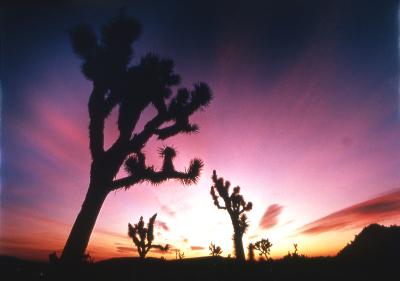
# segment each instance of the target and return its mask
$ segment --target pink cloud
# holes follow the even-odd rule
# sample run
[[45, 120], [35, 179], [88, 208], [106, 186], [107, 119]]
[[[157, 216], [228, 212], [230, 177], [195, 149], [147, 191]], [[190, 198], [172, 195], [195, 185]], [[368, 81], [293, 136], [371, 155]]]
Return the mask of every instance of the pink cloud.
[[118, 252], [128, 253], [133, 252], [137, 252], [137, 250], [136, 249], [132, 247], [119, 246], [117, 247], [116, 248]]
[[204, 250], [205, 248], [201, 246], [191, 246], [191, 248], [190, 246], [191, 250], [195, 251]]
[[164, 231], [168, 231], [170, 230], [168, 226], [165, 222], [158, 220], [155, 222], [157, 226], [161, 227]]
[[269, 229], [275, 226], [278, 222], [278, 218], [282, 211], [283, 207], [283, 206], [277, 204], [273, 204], [269, 206], [262, 217], [260, 223], [259, 222], [259, 227], [263, 229]]
[[169, 207], [165, 205], [162, 205], [161, 208], [161, 210], [170, 216], [173, 217], [175, 216], [176, 212], [174, 211]]
[[299, 229], [301, 234], [318, 234], [330, 231], [345, 229], [351, 229], [363, 227], [372, 223], [381, 223], [390, 220], [400, 219], [400, 190], [396, 190], [391, 192], [354, 205], [336, 212], [305, 225]]

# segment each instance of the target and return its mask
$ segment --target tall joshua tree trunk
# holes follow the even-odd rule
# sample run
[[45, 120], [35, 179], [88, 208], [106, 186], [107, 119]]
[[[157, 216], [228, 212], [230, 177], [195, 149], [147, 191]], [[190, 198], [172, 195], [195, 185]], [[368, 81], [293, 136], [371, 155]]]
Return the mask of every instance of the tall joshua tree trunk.
[[240, 228], [238, 224], [235, 228], [234, 226], [234, 233], [233, 237], [234, 243], [235, 255], [238, 260], [245, 260], [245, 255], [243, 243], [242, 239], [244, 234], [242, 230]]
[[84, 201], [70, 233], [62, 254], [62, 260], [74, 261], [78, 261], [82, 258], [84, 254], [89, 241], [90, 237], [99, 213], [103, 203], [108, 193], [102, 188], [98, 189], [92, 185], [90, 185]]
[[[115, 149], [108, 152], [109, 153], [100, 154], [99, 152], [91, 151], [94, 159], [91, 166], [90, 177], [90, 181], [87, 193], [77, 217], [74, 223], [64, 248], [61, 258], [63, 261], [74, 262], [80, 261], [84, 255], [93, 229], [102, 206], [108, 194], [111, 190], [112, 183], [112, 179], [118, 171], [124, 160], [121, 149], [117, 150]], [[91, 128], [90, 133], [94, 135], [92, 121], [89, 128]], [[112, 168], [111, 164], [114, 164]], [[91, 145], [94, 146], [93, 142]]]
[[[187, 185], [196, 183], [203, 165], [202, 161], [198, 159], [191, 160], [189, 168], [183, 172], [176, 171], [172, 161], [177, 153], [172, 147], [166, 147], [159, 152], [163, 162], [162, 168], [158, 171], [152, 166], [147, 166], [142, 150], [150, 138], [154, 136], [164, 140], [181, 133], [193, 133], [198, 131], [198, 125], [189, 123], [189, 117], [195, 112], [207, 106], [211, 99], [211, 91], [205, 83], [195, 84], [193, 91], [182, 87], [172, 98], [173, 92], [171, 87], [180, 84], [180, 77], [174, 71], [173, 60], [162, 59], [152, 54], [143, 57], [137, 65], [131, 66], [132, 53], [132, 44], [140, 35], [140, 25], [136, 20], [121, 14], [102, 27], [100, 40], [90, 27], [82, 25], [72, 29], [70, 34], [73, 47], [76, 53], [82, 60], [82, 71], [88, 80], [93, 81], [93, 90], [90, 96], [88, 105], [89, 117], [89, 144], [92, 160], [89, 189], [70, 233], [60, 260], [67, 262], [79, 262], [83, 257], [98, 215], [103, 203], [109, 192], [147, 181], [154, 184], [158, 184], [169, 179], [176, 179]], [[118, 109], [117, 124], [119, 135], [109, 149], [104, 149], [104, 122], [114, 108]], [[141, 132], [133, 133], [141, 113], [150, 105], [156, 107], [157, 115], [152, 119], [148, 120]], [[128, 176], [115, 179], [124, 162]]]

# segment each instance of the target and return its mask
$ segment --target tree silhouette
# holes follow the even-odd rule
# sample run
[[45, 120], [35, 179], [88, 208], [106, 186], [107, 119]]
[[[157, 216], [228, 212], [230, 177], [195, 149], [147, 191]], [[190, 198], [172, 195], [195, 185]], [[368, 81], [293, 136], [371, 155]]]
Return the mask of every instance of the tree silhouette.
[[272, 246], [272, 243], [267, 239], [261, 239], [261, 240], [256, 242], [254, 245], [254, 249], [258, 251], [260, 256], [264, 256], [266, 260], [270, 259], [268, 257], [270, 253], [270, 250]]
[[210, 254], [212, 256], [220, 256], [222, 253], [223, 252], [220, 246], [217, 246], [211, 242], [209, 246]]
[[169, 245], [164, 246], [158, 245], [153, 245], [154, 237], [154, 225], [157, 214], [154, 214], [149, 220], [147, 228], [144, 227], [143, 217], [141, 217], [138, 223], [133, 226], [128, 222], [128, 236], [132, 239], [134, 243], [137, 248], [139, 255], [143, 260], [150, 249], [158, 249], [162, 251], [168, 251]]
[[293, 259], [303, 259], [307, 257], [303, 254], [299, 254], [298, 251], [298, 244], [296, 243], [293, 244], [294, 251], [292, 253], [289, 251], [287, 252], [289, 253], [282, 258], [288, 260]]
[[[234, 188], [231, 196], [229, 193], [230, 182], [226, 181], [222, 178], [218, 178], [215, 169], [212, 176], [213, 184], [211, 187], [210, 193], [214, 202], [214, 205], [219, 209], [223, 209], [227, 211], [231, 219], [234, 231], [233, 239], [234, 243], [235, 255], [237, 259], [241, 260], [245, 260], [245, 257], [242, 239], [243, 235], [246, 231], [248, 227], [247, 217], [244, 212], [252, 210], [252, 203], [250, 202], [246, 203], [242, 195], [240, 195], [240, 187], [238, 186]], [[221, 205], [219, 198], [223, 198], [224, 205]]]
[[183, 251], [182, 253], [181, 250], [177, 249], [175, 251], [175, 255], [176, 259], [180, 259], [181, 260], [183, 259], [185, 255]]
[[[196, 183], [203, 165], [202, 161], [198, 159], [192, 160], [186, 172], [175, 171], [172, 161], [176, 153], [174, 149], [165, 147], [161, 152], [164, 162], [161, 170], [157, 171], [152, 167], [146, 166], [142, 150], [150, 138], [154, 136], [164, 140], [181, 133], [193, 133], [199, 130], [198, 125], [189, 123], [189, 117], [195, 112], [207, 106], [211, 99], [211, 91], [205, 83], [195, 84], [192, 90], [180, 88], [174, 96], [171, 87], [180, 84], [180, 76], [174, 72], [174, 62], [169, 59], [162, 59], [153, 54], [148, 54], [136, 65], [130, 64], [133, 53], [132, 44], [140, 35], [141, 27], [138, 21], [121, 13], [102, 27], [99, 39], [93, 29], [85, 25], [78, 26], [69, 31], [74, 51], [82, 60], [82, 71], [86, 78], [92, 82], [92, 91], [88, 101], [89, 121], [89, 146], [92, 158], [89, 187], [84, 201], [70, 233], [61, 257], [63, 261], [76, 262], [80, 261], [86, 249], [90, 236], [103, 203], [109, 192], [128, 187], [146, 181], [154, 184], [158, 184], [169, 179], [176, 179], [185, 184]], [[104, 146], [104, 131], [105, 121], [113, 109], [117, 110], [117, 125], [119, 133], [115, 141], [107, 150]], [[134, 133], [139, 117], [147, 106], [154, 106], [158, 113], [144, 125], [143, 130]], [[124, 162], [128, 175], [122, 178], [115, 179]]]
[[294, 250], [293, 255], [296, 255], [297, 257], [298, 253], [298, 245], [299, 244], [295, 243], [292, 245], [294, 246]]

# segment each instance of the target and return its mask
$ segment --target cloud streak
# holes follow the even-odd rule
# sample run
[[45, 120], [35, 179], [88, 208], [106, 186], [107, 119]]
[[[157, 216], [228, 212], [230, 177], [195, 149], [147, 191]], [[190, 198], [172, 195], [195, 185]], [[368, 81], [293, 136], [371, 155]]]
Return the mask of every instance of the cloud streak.
[[155, 224], [159, 227], [165, 231], [169, 231], [170, 230], [168, 226], [165, 222], [158, 220], [156, 220]]
[[191, 250], [196, 251], [200, 250], [204, 250], [205, 248], [201, 246], [191, 246], [191, 248], [190, 246]]
[[264, 229], [269, 229], [273, 227], [278, 224], [278, 218], [281, 213], [284, 207], [278, 204], [273, 204], [269, 206], [262, 217], [259, 224], [259, 228]]
[[165, 205], [162, 205], [161, 208], [161, 210], [167, 214], [172, 217], [175, 217], [176, 212], [169, 207]]
[[335, 230], [348, 229], [352, 229], [362, 227], [372, 223], [382, 223], [389, 220], [400, 219], [400, 189], [391, 192], [357, 204], [338, 211], [305, 225], [299, 229], [300, 234], [304, 234], [313, 235]]

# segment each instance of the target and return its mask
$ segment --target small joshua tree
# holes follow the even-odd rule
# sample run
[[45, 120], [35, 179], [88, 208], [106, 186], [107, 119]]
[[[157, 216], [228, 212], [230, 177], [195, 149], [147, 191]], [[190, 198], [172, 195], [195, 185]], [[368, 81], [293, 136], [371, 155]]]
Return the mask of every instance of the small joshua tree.
[[254, 244], [252, 243], [250, 243], [248, 247], [248, 257], [249, 261], [253, 261], [255, 260], [254, 251]]
[[267, 239], [263, 239], [259, 241], [257, 241], [254, 245], [254, 249], [258, 251], [260, 256], [264, 256], [267, 261], [269, 258], [270, 250], [273, 244]]
[[294, 248], [293, 256], [298, 256], [298, 245], [299, 244], [295, 243], [293, 244]]
[[[234, 188], [230, 196], [229, 193], [230, 182], [226, 181], [222, 178], [218, 178], [215, 170], [214, 169], [212, 178], [213, 182], [213, 186], [211, 186], [210, 194], [211, 194], [215, 206], [219, 209], [223, 209], [227, 211], [231, 219], [234, 231], [233, 239], [234, 243], [235, 255], [238, 260], [245, 260], [245, 257], [242, 239], [243, 235], [246, 231], [248, 226], [247, 216], [243, 213], [252, 209], [252, 203], [250, 202], [246, 203], [242, 195], [240, 195], [240, 187], [238, 186]], [[219, 198], [222, 198], [224, 205], [221, 205]]]
[[138, 223], [133, 226], [128, 222], [128, 236], [132, 239], [134, 243], [137, 248], [140, 258], [144, 259], [146, 255], [150, 249], [158, 249], [162, 251], [168, 251], [169, 245], [164, 246], [158, 245], [153, 245], [152, 243], [154, 239], [154, 225], [157, 214], [154, 214], [149, 220], [147, 228], [144, 227], [143, 217], [141, 217]]
[[185, 255], [184, 252], [182, 252], [178, 249], [175, 250], [175, 255], [176, 259], [180, 259], [180, 260], [184, 258]]
[[289, 250], [287, 255], [282, 258], [286, 259], [303, 259], [307, 257], [303, 254], [299, 254], [298, 251], [298, 245], [299, 244], [295, 243], [293, 245], [294, 249], [295, 250], [291, 253]]
[[220, 256], [222, 253], [223, 252], [220, 246], [217, 246], [211, 242], [209, 248], [211, 257], [212, 256]]

